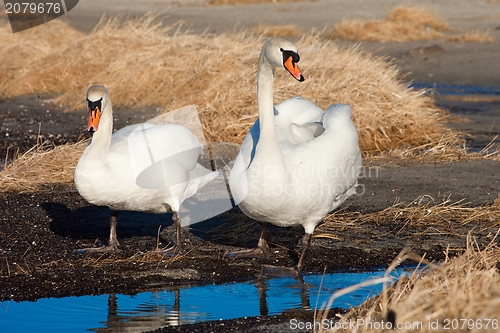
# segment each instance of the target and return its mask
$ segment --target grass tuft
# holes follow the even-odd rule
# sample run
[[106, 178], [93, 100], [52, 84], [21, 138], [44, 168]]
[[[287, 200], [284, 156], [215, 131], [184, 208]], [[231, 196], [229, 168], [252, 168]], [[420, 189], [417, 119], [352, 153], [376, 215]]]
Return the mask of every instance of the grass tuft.
[[447, 37], [446, 40], [447, 42], [462, 43], [492, 43], [496, 41], [495, 37], [490, 36], [490, 32], [491, 31], [487, 30], [483, 32], [479, 30], [473, 30], [471, 31], [461, 35], [451, 36]]
[[[347, 323], [347, 328], [350, 321], [366, 323], [353, 328], [342, 329], [340, 324], [329, 332], [348, 332], [367, 333], [389, 331], [386, 326], [382, 329], [382, 321], [387, 322], [390, 313], [398, 332], [410, 332], [435, 333], [452, 331], [457, 332], [497, 332], [499, 326], [500, 300], [500, 276], [498, 266], [500, 258], [500, 252], [495, 239], [484, 249], [479, 249], [473, 238], [468, 237], [467, 248], [463, 254], [457, 257], [446, 256], [445, 261], [439, 265], [432, 265], [424, 269], [418, 269], [408, 276], [400, 279], [380, 295], [369, 300], [340, 318], [340, 323]], [[395, 261], [402, 262], [398, 256]]]
[[357, 19], [345, 20], [338, 24], [329, 32], [325, 36], [332, 39], [342, 39], [360, 41], [404, 42], [411, 41], [436, 39], [442, 37], [444, 31], [450, 30], [446, 22], [437, 14], [428, 12], [422, 9], [415, 7], [398, 6], [391, 10], [388, 14], [385, 20], [377, 20], [365, 21]]

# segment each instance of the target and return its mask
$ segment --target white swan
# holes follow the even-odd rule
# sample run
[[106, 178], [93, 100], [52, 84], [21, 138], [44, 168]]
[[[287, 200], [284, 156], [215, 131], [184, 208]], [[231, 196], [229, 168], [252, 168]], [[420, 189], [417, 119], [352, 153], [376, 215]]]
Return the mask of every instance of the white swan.
[[305, 265], [305, 255], [310, 243], [313, 231], [326, 215], [340, 205], [351, 195], [355, 193], [362, 160], [358, 143], [357, 130], [351, 119], [351, 107], [347, 105], [333, 105], [325, 112], [311, 102], [300, 98], [293, 98], [278, 104], [273, 110], [273, 86], [274, 70], [279, 67], [288, 70], [299, 82], [304, 80], [297, 64], [300, 59], [294, 43], [282, 38], [274, 38], [265, 43], [260, 54], [257, 85], [258, 99], [258, 119], [245, 138], [230, 175], [229, 184], [235, 201], [246, 215], [261, 222], [262, 229], [257, 249], [237, 252], [230, 255], [244, 256], [267, 255], [268, 247], [265, 237], [268, 223], [280, 226], [302, 225], [305, 231], [302, 253], [295, 268], [300, 272]]
[[89, 116], [87, 130], [93, 133], [92, 138], [80, 159], [75, 171], [74, 180], [79, 193], [90, 203], [101, 206], [108, 206], [111, 210], [109, 245], [98, 248], [83, 249], [95, 252], [108, 252], [119, 251], [116, 230], [119, 210], [143, 211], [153, 213], [165, 213], [172, 210], [174, 223], [176, 228], [176, 245], [166, 251], [182, 251], [180, 244], [181, 233], [178, 212], [183, 201], [196, 193], [196, 191], [218, 175], [208, 170], [196, 162], [204, 148], [192, 133], [185, 127], [173, 124], [162, 125], [138, 124], [125, 127], [112, 134], [113, 122], [112, 107], [107, 89], [103, 86], [91, 86], [86, 93]]

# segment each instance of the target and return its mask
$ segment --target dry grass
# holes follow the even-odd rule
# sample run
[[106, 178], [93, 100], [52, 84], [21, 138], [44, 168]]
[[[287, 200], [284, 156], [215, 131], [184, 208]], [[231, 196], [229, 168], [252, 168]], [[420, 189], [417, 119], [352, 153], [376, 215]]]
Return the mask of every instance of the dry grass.
[[345, 20], [335, 26], [334, 29], [325, 35], [327, 38], [338, 39], [343, 39], [359, 41], [404, 42], [418, 40], [426, 40], [439, 38], [443, 36], [443, 32], [450, 29], [445, 21], [436, 14], [428, 12], [419, 8], [413, 8], [402, 6], [398, 6], [390, 11], [385, 20], [372, 20], [367, 22], [359, 19], [349, 20]]
[[[72, 109], [84, 107], [85, 92], [90, 84], [103, 84], [107, 86], [116, 112], [123, 106], [164, 106], [167, 111], [192, 104], [197, 106], [207, 139], [211, 142], [230, 142], [239, 144], [257, 117], [256, 84], [257, 59], [260, 49], [267, 38], [242, 31], [213, 36], [178, 33], [175, 26], [161, 27], [155, 15], [149, 14], [137, 20], [126, 20], [122, 17], [104, 20], [88, 35], [82, 35], [60, 21], [54, 20], [42, 26], [19, 33], [0, 34], [0, 41], [13, 49], [34, 45], [43, 39], [44, 53], [32, 52], [21, 57], [9, 52], [0, 64], [0, 98], [33, 93], [55, 93], [61, 96], [55, 101]], [[354, 120], [358, 128], [361, 148], [366, 156], [403, 149], [415, 155], [434, 150], [436, 142], [442, 147], [448, 147], [447, 152], [464, 150], [455, 147], [457, 135], [441, 125], [448, 115], [437, 108], [424, 91], [415, 91], [399, 81], [400, 74], [394, 66], [386, 60], [361, 51], [355, 47], [344, 49], [330, 41], [322, 40], [318, 33], [308, 33], [296, 41], [301, 55], [301, 68], [307, 80], [299, 84], [283, 71], [276, 71], [275, 102], [298, 95], [312, 100], [325, 110], [331, 103], [347, 103], [353, 106]], [[78, 154], [68, 154], [67, 159], [58, 161], [72, 168], [76, 165]], [[6, 173], [14, 171], [17, 163], [0, 173], [4, 191], [10, 189], [5, 184]], [[70, 179], [59, 175], [60, 182], [71, 183]], [[38, 179], [52, 178], [38, 173]], [[64, 36], [71, 36], [70, 40], [61, 41]], [[69, 145], [58, 149], [75, 149]], [[52, 173], [53, 169], [48, 168], [43, 172]], [[50, 35], [45, 38], [40, 37], [45, 33]]]
[[277, 26], [275, 25], [270, 25], [260, 24], [260, 25], [252, 29], [252, 33], [257, 36], [276, 37], [285, 37], [290, 38], [294, 37], [298, 37], [303, 34], [297, 26], [293, 24]]
[[[382, 332], [382, 320], [387, 324], [389, 311], [395, 313], [395, 324], [399, 323], [398, 332], [497, 332], [490, 323], [489, 329], [485, 328], [487, 318], [499, 320], [498, 314], [500, 309], [499, 275], [500, 248], [496, 245], [500, 218], [500, 196], [492, 205], [472, 208], [461, 202], [452, 203], [448, 200], [438, 203], [424, 196], [407, 205], [396, 204], [382, 211], [370, 214], [344, 213], [331, 215], [318, 230], [330, 237], [340, 230], [358, 227], [363, 224], [376, 221], [377, 225], [388, 223], [395, 226], [394, 232], [399, 233], [406, 225], [411, 225], [412, 230], [424, 229], [423, 235], [435, 234], [440, 229], [447, 229], [451, 234], [457, 227], [450, 227], [450, 222], [457, 221], [462, 225], [474, 224], [474, 228], [467, 236], [466, 247], [461, 249], [462, 255], [453, 258], [446, 252], [444, 262], [438, 266], [430, 265], [424, 270], [417, 270], [407, 277], [400, 280], [380, 295], [373, 298], [341, 317], [340, 322], [355, 322], [361, 320], [372, 325], [351, 326], [349, 330], [343, 330], [338, 327], [332, 331], [367, 332]], [[420, 262], [424, 261], [405, 249], [394, 261], [387, 273], [408, 259]], [[489, 243], [485, 243], [484, 235], [480, 241], [485, 245], [481, 247], [472, 234], [474, 232], [480, 234], [484, 232], [488, 233]], [[474, 320], [483, 320], [481, 329], [476, 323], [459, 321], [462, 318]], [[456, 318], [461, 329], [451, 329], [451, 322]], [[450, 321], [450, 328], [444, 329], [445, 319]], [[428, 327], [437, 320], [440, 324], [436, 327]], [[318, 320], [327, 314], [326, 310], [318, 316]]]
[[[168, 264], [190, 257], [194, 248], [186, 253], [181, 255], [167, 256], [159, 252], [160, 249], [156, 249], [148, 252], [139, 252], [129, 257], [116, 257], [114, 256], [110, 257], [109, 254], [103, 254], [97, 257], [89, 254], [84, 257], [81, 262], [83, 266], [89, 266], [95, 268], [101, 268], [107, 265], [112, 265], [129, 263], [142, 264], [155, 264], [160, 265], [163, 269]], [[158, 265], [157, 268], [160, 268]]]
[[[88, 84], [106, 84], [117, 111], [121, 105], [152, 106], [163, 105], [169, 110], [196, 103], [209, 141], [240, 143], [257, 116], [255, 90], [258, 53], [266, 38], [254, 36], [245, 32], [215, 36], [201, 36], [185, 34], [172, 34], [173, 27], [162, 28], [156, 24], [154, 15], [148, 15], [141, 19], [122, 23], [117, 19], [101, 23], [91, 34], [75, 41], [65, 49], [53, 47], [51, 53], [42, 58], [26, 59], [15, 72], [0, 65], [0, 77], [7, 77], [0, 87], [0, 98], [6, 98], [17, 95], [46, 92], [63, 94], [56, 102], [75, 107], [83, 107], [83, 101]], [[298, 84], [283, 71], [276, 72], [276, 101], [299, 95], [313, 100], [323, 109], [336, 102], [352, 104], [360, 135], [360, 143], [364, 152], [385, 151], [406, 144], [412, 146], [428, 143], [440, 137], [445, 130], [440, 123], [447, 115], [435, 107], [431, 99], [421, 91], [415, 91], [397, 81], [399, 74], [396, 68], [385, 60], [362, 52], [355, 48], [341, 49], [334, 43], [322, 41], [317, 34], [309, 34], [297, 41], [302, 60], [302, 69], [307, 78], [304, 84]], [[95, 45], [107, 45], [97, 49]]]
[[465, 202], [452, 202], [449, 198], [438, 202], [429, 196], [422, 196], [417, 198], [410, 203], [405, 205], [399, 202], [395, 202], [392, 206], [378, 212], [363, 214], [356, 212], [337, 212], [329, 215], [324, 219], [324, 223], [319, 226], [315, 232], [315, 237], [320, 238], [322, 234], [329, 235], [334, 235], [344, 228], [351, 226], [359, 227], [364, 224], [376, 222], [378, 225], [384, 223], [393, 225], [400, 230], [409, 225], [416, 227], [422, 226], [428, 229], [437, 226], [444, 225], [448, 226], [450, 222], [457, 222], [461, 225], [472, 223], [479, 226], [477, 231], [481, 232], [500, 227], [500, 199], [497, 199], [493, 205], [489, 206], [470, 207]]
[[485, 158], [496, 159], [498, 156], [498, 151], [491, 147], [480, 152], [470, 154], [465, 147], [462, 138], [455, 133], [448, 131], [440, 137], [432, 141], [421, 145], [411, 146], [403, 145], [395, 149], [388, 150], [382, 154], [366, 154], [365, 161], [378, 166], [382, 166], [386, 164], [391, 164], [397, 161], [411, 160], [423, 163], [446, 163], [462, 161], [473, 158]]
[[448, 42], [467, 43], [492, 43], [496, 41], [494, 37], [490, 36], [490, 31], [488, 30], [482, 32], [478, 30], [474, 30], [464, 34], [455, 36], [450, 36], [446, 38], [447, 43]]
[[29, 61], [30, 63], [54, 54], [54, 50], [60, 50], [64, 49], [75, 41], [86, 36], [80, 31], [73, 29], [69, 29], [67, 25], [59, 20], [54, 20], [45, 25], [43, 29], [32, 29], [13, 34], [8, 21], [0, 20], [0, 39], [2, 46], [0, 50], [1, 67], [0, 86], [4, 85], [7, 81], [15, 82], [15, 78], [22, 74], [23, 69]]
[[[485, 249], [479, 249], [473, 239], [469, 238], [466, 251], [460, 256], [453, 258], [447, 256], [445, 262], [438, 266], [432, 266], [427, 270], [417, 270], [407, 278], [403, 278], [380, 295], [351, 310], [347, 315], [341, 316], [340, 323], [354, 322], [363, 320], [365, 324], [357, 326], [344, 330], [339, 327], [328, 332], [344, 331], [349, 332], [378, 332], [387, 331], [388, 310], [395, 314], [395, 323], [398, 332], [479, 332], [498, 332], [500, 305], [500, 277], [498, 265], [500, 258], [500, 250], [493, 240]], [[395, 263], [399, 264], [404, 259], [404, 255], [395, 259]], [[385, 321], [385, 326], [380, 324]]]
[[[325, 38], [350, 40], [359, 41], [404, 42], [419, 40], [430, 40], [444, 37], [444, 32], [452, 30], [448, 25], [445, 20], [436, 14], [428, 12], [420, 8], [413, 8], [402, 6], [398, 6], [390, 11], [385, 20], [376, 20], [366, 21], [358, 19], [345, 20], [338, 24], [329, 32], [325, 34]], [[483, 32], [478, 30], [474, 30], [461, 35], [447, 37], [446, 42], [490, 43], [496, 40], [489, 35], [489, 31]]]
[[69, 144], [57, 146], [48, 146], [41, 144], [34, 147], [25, 153], [16, 157], [12, 163], [8, 163], [0, 173], [0, 187], [1, 191], [21, 192], [33, 192], [47, 190], [51, 189], [46, 185], [53, 184], [73, 184], [74, 172], [78, 161], [88, 143], [86, 139], [75, 144]]

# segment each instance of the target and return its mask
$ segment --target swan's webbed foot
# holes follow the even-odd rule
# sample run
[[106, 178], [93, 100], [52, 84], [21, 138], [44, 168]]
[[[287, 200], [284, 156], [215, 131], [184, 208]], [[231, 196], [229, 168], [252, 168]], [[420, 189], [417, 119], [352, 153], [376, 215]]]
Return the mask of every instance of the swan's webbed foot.
[[168, 248], [164, 249], [156, 249], [151, 252], [153, 252], [159, 254], [173, 257], [177, 255], [182, 255], [186, 253], [186, 252], [182, 246], [181, 233], [181, 225], [179, 216], [177, 211], [174, 211], [172, 218], [175, 226], [176, 236], [176, 243], [172, 246]]
[[122, 251], [118, 248], [119, 244], [115, 243], [114, 244], [110, 244], [106, 246], [87, 248], [78, 249], [75, 251], [82, 253], [117, 253]]
[[118, 211], [112, 209], [112, 214], [110, 220], [110, 231], [109, 242], [107, 246], [103, 246], [94, 248], [85, 248], [76, 250], [77, 252], [84, 253], [88, 252], [101, 253], [117, 253], [121, 251], [119, 248], [119, 243], [117, 239], [116, 229], [118, 221]]
[[162, 255], [169, 256], [173, 257], [179, 255], [183, 255], [187, 252], [183, 249], [183, 247], [178, 244], [177, 244], [163, 250], [157, 249], [152, 252]]
[[99, 247], [85, 248], [76, 250], [77, 252], [84, 253], [117, 253], [122, 251], [119, 248], [119, 242], [115, 239], [117, 238], [111, 238], [108, 245]]
[[265, 248], [257, 247], [253, 249], [249, 249], [245, 250], [229, 252], [224, 255], [224, 257], [240, 259], [241, 258], [252, 258], [265, 259], [269, 259], [269, 249], [267, 246], [267, 242]]
[[298, 262], [296, 266], [292, 268], [283, 267], [277, 266], [273, 266], [267, 265], [263, 266], [263, 275], [267, 276], [280, 277], [300, 277], [303, 269], [305, 265], [305, 260], [307, 251], [310, 245], [311, 240], [312, 236], [311, 234], [305, 233], [302, 239], [302, 252]]
[[257, 246], [257, 247], [253, 249], [243, 250], [239, 251], [229, 252], [224, 255], [225, 257], [234, 258], [252, 258], [265, 259], [269, 259], [270, 248], [265, 238], [267, 230], [267, 223], [261, 223], [261, 231]]

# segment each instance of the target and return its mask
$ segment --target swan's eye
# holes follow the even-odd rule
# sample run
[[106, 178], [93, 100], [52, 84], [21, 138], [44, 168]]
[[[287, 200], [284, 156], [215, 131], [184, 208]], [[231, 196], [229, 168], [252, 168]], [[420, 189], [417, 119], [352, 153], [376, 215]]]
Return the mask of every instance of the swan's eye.
[[300, 61], [300, 57], [298, 53], [294, 51], [292, 51], [280, 49], [283, 54], [283, 63], [284, 63], [291, 57], [292, 57], [292, 61], [294, 64], [299, 62]]
[[94, 111], [98, 108], [100, 112], [102, 109], [102, 96], [99, 100], [95, 101], [91, 101], [87, 99], [87, 102], [88, 108], [90, 111]]

